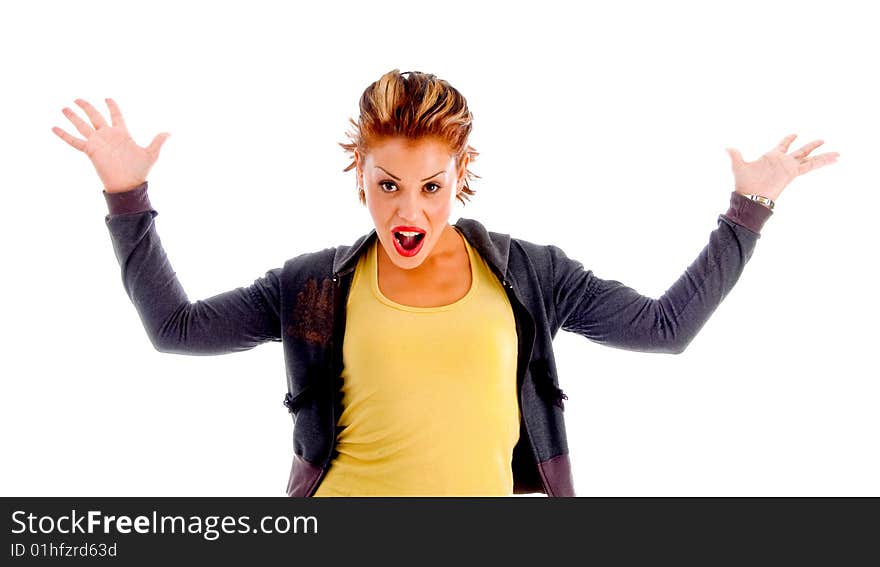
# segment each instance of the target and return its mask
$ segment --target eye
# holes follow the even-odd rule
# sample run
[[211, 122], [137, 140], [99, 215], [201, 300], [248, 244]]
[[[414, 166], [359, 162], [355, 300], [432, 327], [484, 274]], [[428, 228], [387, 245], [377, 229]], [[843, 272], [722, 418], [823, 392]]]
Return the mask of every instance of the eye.
[[[378, 183], [379, 187], [386, 193], [390, 193], [393, 189], [388, 188], [396, 188], [394, 182], [385, 180]], [[425, 185], [426, 192], [430, 194], [434, 194], [438, 192], [442, 188], [437, 184], [432, 182]]]

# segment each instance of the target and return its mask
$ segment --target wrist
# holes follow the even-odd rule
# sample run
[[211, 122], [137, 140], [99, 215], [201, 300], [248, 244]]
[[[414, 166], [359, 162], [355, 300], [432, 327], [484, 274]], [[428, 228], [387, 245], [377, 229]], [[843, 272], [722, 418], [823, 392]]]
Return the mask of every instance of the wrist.
[[147, 181], [144, 179], [136, 182], [131, 182], [123, 184], [104, 187], [104, 192], [108, 194], [112, 194], [125, 192], [133, 190], [138, 188]]
[[756, 233], [760, 234], [762, 228], [767, 219], [774, 213], [770, 208], [748, 198], [743, 194], [738, 191], [734, 191], [731, 195], [729, 208], [725, 215], [730, 220]]
[[109, 192], [105, 190], [103, 193], [108, 207], [109, 213], [112, 215], [137, 213], [152, 209], [147, 191], [148, 183], [145, 181], [131, 190], [118, 192]]
[[775, 207], [775, 201], [772, 199], [763, 195], [751, 193], [741, 194], [745, 197], [767, 208], [772, 211]]

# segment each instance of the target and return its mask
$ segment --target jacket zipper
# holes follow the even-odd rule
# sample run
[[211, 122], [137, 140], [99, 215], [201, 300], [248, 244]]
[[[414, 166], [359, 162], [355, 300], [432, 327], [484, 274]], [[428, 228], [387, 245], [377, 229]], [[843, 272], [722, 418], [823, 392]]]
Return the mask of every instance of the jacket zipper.
[[[332, 276], [333, 290], [332, 308], [333, 312], [332, 330], [328, 344], [329, 372], [329, 379], [335, 381], [338, 377], [336, 373], [337, 366], [336, 345], [336, 337], [339, 324], [340, 311], [338, 307], [339, 290], [341, 286], [341, 279], [338, 272], [334, 272]], [[336, 428], [337, 424], [336, 407], [336, 393], [333, 385], [330, 385], [330, 407], [329, 436], [330, 444], [329, 449], [321, 467], [321, 472], [306, 496], [310, 497], [314, 495], [327, 473], [336, 443]]]
[[[341, 286], [339, 274], [335, 272], [332, 277], [334, 286], [333, 301], [333, 329], [329, 343], [330, 349], [331, 370], [330, 374], [333, 381], [337, 380], [336, 340], [338, 323], [340, 316], [338, 303], [339, 289]], [[336, 405], [336, 393], [334, 387], [331, 387], [332, 396], [330, 406], [330, 441], [330, 448], [323, 467], [324, 472], [328, 469], [336, 443], [336, 438], [337, 416], [335, 415]], [[322, 478], [324, 474], [322, 471]]]
[[[518, 298], [514, 289], [513, 285], [504, 278], [500, 278], [503, 287], [507, 290], [508, 298], [514, 307], [513, 309], [515, 318], [520, 317], [516, 312], [519, 311], [526, 314], [528, 323], [532, 329], [532, 343], [525, 358], [526, 362], [523, 366], [517, 377], [518, 385], [518, 404], [522, 417], [523, 424], [527, 437], [527, 441], [530, 447], [535, 466], [538, 471], [538, 475], [547, 495], [551, 495], [551, 489], [545, 482], [538, 463], [536, 450], [525, 414], [522, 399], [522, 392], [525, 381], [525, 371], [528, 364], [532, 357], [532, 352], [534, 345], [536, 331], [534, 321], [528, 310]], [[517, 365], [524, 345], [520, 344], [517, 350]]]

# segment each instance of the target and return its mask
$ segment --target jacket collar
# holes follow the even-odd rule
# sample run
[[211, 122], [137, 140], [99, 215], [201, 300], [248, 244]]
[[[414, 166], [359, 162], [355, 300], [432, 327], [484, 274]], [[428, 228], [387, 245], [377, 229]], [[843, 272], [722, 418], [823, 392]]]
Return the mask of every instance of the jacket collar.
[[[505, 277], [507, 272], [510, 243], [511, 238], [509, 234], [490, 232], [478, 221], [466, 218], [460, 218], [453, 226], [457, 227], [471, 245], [477, 250], [480, 255], [501, 277]], [[354, 269], [360, 255], [373, 241], [376, 236], [375, 227], [371, 232], [358, 238], [351, 246], [343, 246], [337, 247], [334, 258], [333, 267], [334, 274], [343, 274]]]

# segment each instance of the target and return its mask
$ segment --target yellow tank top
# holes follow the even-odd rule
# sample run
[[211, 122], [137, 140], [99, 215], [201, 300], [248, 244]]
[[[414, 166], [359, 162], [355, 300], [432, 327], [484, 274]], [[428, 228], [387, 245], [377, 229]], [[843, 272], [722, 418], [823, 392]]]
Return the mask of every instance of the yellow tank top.
[[452, 304], [435, 307], [415, 307], [398, 304], [383, 295], [379, 289], [377, 267], [378, 239], [359, 260], [354, 275], [347, 305], [347, 316], [343, 347], [343, 405], [335, 457], [315, 496], [512, 495], [512, 453], [519, 436], [519, 415], [516, 386], [517, 335], [512, 310], [504, 289], [480, 256], [463, 237], [470, 262], [472, 286], [465, 296]]

